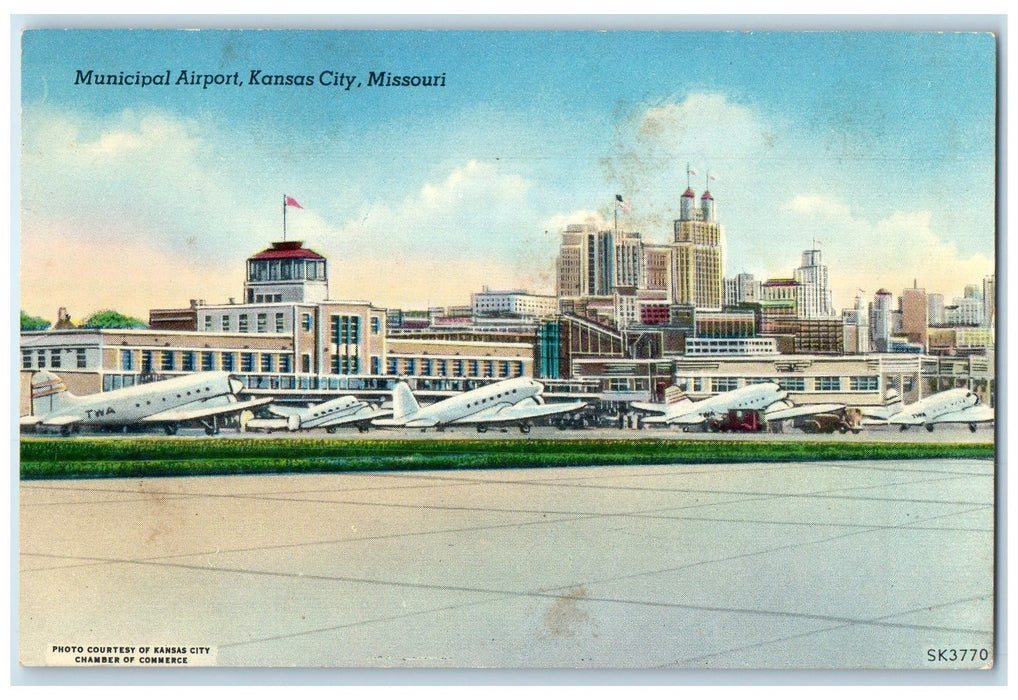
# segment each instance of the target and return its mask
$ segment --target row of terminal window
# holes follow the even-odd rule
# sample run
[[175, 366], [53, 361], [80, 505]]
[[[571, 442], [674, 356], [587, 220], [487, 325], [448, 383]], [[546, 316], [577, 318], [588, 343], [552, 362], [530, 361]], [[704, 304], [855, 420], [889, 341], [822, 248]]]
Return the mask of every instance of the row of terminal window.
[[[785, 391], [802, 392], [809, 390], [820, 392], [835, 392], [847, 389], [851, 391], [876, 391], [879, 387], [879, 376], [851, 376], [846, 383], [841, 376], [819, 376], [812, 378], [812, 388], [807, 390], [807, 377], [787, 377], [775, 379], [762, 377], [749, 378], [745, 380], [745, 385], [774, 381]], [[743, 386], [742, 379], [738, 377], [711, 377], [709, 381], [709, 390], [713, 393], [732, 391]], [[708, 378], [692, 378], [687, 385], [687, 391], [698, 392], [704, 391], [708, 383]]]
[[[45, 368], [59, 369], [64, 368], [87, 369], [87, 356], [85, 348], [70, 350], [54, 349], [48, 350], [22, 350], [22, 369]], [[64, 359], [65, 354], [70, 355], [73, 360], [73, 365], [70, 361], [65, 366]]]
[[[256, 333], [268, 333], [268, 314], [264, 313], [255, 314]], [[240, 314], [237, 318], [237, 331], [242, 332], [250, 332], [249, 314]], [[284, 313], [279, 312], [274, 315], [274, 332], [279, 333], [286, 332]], [[222, 315], [220, 322], [220, 329], [224, 332], [233, 331], [231, 315]], [[204, 319], [204, 330], [210, 333], [213, 329], [213, 315], [206, 315]]]
[[468, 377], [505, 378], [523, 376], [523, 363], [519, 361], [473, 360], [455, 359], [451, 360], [439, 359], [399, 358], [389, 357], [387, 363], [387, 374], [394, 375], [457, 377], [470, 376]]
[[[219, 355], [219, 367], [222, 371], [263, 372], [276, 372], [289, 373], [293, 371], [293, 356], [288, 354], [243, 352], [239, 353], [203, 351], [185, 351], [121, 350], [120, 355], [120, 369], [126, 371], [140, 369], [143, 374], [157, 371], [212, 371], [216, 370], [215, 355]], [[136, 364], [136, 352], [140, 352], [140, 364]]]
[[[333, 336], [337, 335], [337, 324], [342, 323], [344, 337], [350, 334], [350, 329], [355, 322], [358, 335], [361, 321], [359, 316], [332, 316], [332, 326]], [[269, 323], [268, 313], [257, 313], [255, 317], [255, 333], [268, 333]], [[274, 332], [283, 333], [288, 331], [285, 314], [277, 311], [274, 315]], [[250, 314], [238, 314], [236, 331], [244, 333], [250, 332]], [[301, 313], [301, 329], [305, 332], [311, 332], [315, 326], [312, 313]], [[234, 330], [232, 316], [224, 314], [220, 318], [220, 330], [224, 332], [230, 332]], [[370, 326], [372, 335], [378, 335], [381, 330], [381, 319], [373, 315], [370, 319]], [[210, 332], [214, 330], [214, 319], [212, 315], [205, 315], [203, 325], [205, 331]], [[341, 342], [355, 343], [359, 340], [345, 340]]]

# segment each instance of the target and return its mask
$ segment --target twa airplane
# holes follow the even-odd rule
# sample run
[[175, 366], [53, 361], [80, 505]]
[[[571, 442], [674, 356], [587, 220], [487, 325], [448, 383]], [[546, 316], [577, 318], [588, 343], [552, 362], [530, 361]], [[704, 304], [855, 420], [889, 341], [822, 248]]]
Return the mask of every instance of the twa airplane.
[[19, 418], [22, 427], [54, 427], [66, 436], [83, 426], [110, 427], [161, 425], [169, 436], [175, 433], [182, 422], [198, 421], [203, 425], [210, 436], [219, 432], [218, 417], [233, 414], [269, 403], [271, 398], [238, 401], [237, 395], [244, 387], [243, 383], [224, 372], [203, 372], [79, 397], [70, 392], [60, 377], [44, 369], [32, 376], [32, 414]]
[[937, 393], [906, 406], [901, 401], [896, 395], [893, 401], [882, 407], [862, 407], [863, 414], [870, 425], [898, 425], [903, 432], [911, 426], [924, 426], [931, 433], [938, 424], [968, 424], [970, 430], [974, 433], [978, 424], [994, 421], [994, 410], [981, 402], [978, 396], [967, 389], [959, 388]]
[[394, 387], [392, 417], [374, 420], [371, 424], [380, 427], [440, 428], [448, 426], [475, 425], [478, 432], [484, 432], [491, 426], [517, 424], [522, 433], [530, 433], [532, 419], [579, 410], [585, 406], [584, 401], [564, 404], [545, 405], [541, 396], [544, 386], [533, 379], [520, 377], [502, 381], [468, 391], [425, 407], [420, 407], [406, 382], [401, 382]]
[[355, 425], [360, 432], [366, 432], [372, 420], [390, 415], [393, 411], [377, 408], [353, 396], [344, 396], [305, 408], [300, 408], [277, 406], [269, 406], [268, 410], [280, 417], [274, 418], [252, 418], [245, 423], [245, 430], [264, 430], [270, 433], [275, 430], [287, 430], [291, 432], [319, 428], [325, 428], [328, 433], [334, 433], [339, 426]]
[[676, 401], [666, 404], [634, 402], [631, 407], [641, 410], [663, 414], [644, 419], [644, 423], [678, 424], [687, 427], [704, 424], [709, 418], [722, 416], [733, 410], [755, 410], [761, 412], [767, 421], [778, 420], [842, 410], [845, 404], [806, 404], [797, 406], [787, 399], [788, 393], [772, 381], [750, 385], [695, 402], [683, 395]]

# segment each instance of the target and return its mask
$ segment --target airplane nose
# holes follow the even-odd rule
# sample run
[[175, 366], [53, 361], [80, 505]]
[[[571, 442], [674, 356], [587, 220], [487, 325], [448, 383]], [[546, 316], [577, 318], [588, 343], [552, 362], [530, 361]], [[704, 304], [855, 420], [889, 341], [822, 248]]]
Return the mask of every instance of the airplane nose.
[[231, 376], [228, 381], [231, 393], [235, 395], [240, 393], [245, 387], [244, 383], [241, 380]]

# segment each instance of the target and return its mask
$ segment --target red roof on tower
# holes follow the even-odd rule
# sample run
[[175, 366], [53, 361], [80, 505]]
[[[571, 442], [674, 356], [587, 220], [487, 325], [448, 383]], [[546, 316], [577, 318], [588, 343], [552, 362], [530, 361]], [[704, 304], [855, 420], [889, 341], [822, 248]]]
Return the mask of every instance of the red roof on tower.
[[302, 247], [302, 241], [282, 241], [280, 242], [273, 242], [272, 248], [264, 250], [248, 259], [252, 260], [281, 259], [304, 259], [325, 260], [323, 256], [311, 250]]
[[695, 194], [691, 188], [687, 188], [687, 189], [682, 196], [683, 197], [695, 198]]
[[710, 194], [708, 190], [705, 190], [702, 195], [701, 198], [703, 200], [712, 200], [713, 198], [711, 194]]

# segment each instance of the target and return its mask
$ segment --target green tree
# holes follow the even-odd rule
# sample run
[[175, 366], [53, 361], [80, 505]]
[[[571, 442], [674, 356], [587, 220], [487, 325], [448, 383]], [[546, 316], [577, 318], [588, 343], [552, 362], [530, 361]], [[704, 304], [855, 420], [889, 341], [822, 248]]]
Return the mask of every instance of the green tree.
[[47, 330], [51, 325], [51, 323], [42, 318], [30, 316], [23, 309], [20, 314], [20, 327], [22, 331], [26, 331]]
[[125, 315], [113, 310], [105, 310], [96, 313], [91, 316], [85, 321], [84, 326], [88, 328], [141, 328], [146, 327], [146, 323], [136, 318]]

